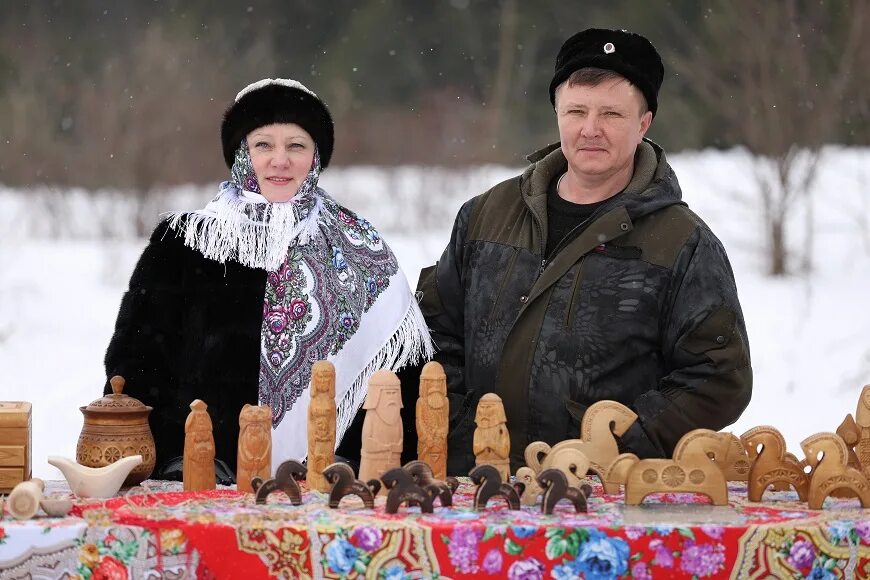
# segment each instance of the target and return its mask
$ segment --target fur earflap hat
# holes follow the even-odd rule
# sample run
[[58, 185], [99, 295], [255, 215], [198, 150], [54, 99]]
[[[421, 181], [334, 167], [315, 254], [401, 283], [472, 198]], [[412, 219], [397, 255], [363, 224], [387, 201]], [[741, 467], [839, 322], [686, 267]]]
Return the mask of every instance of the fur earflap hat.
[[244, 138], [253, 130], [263, 126], [275, 123], [293, 123], [299, 125], [309, 133], [317, 145], [320, 157], [321, 168], [327, 168], [334, 148], [334, 127], [332, 118], [325, 104], [318, 98], [316, 94], [297, 81], [289, 79], [263, 79], [245, 87], [236, 97], [234, 102], [225, 113], [221, 129], [221, 134], [224, 158], [228, 167], [232, 167], [236, 151]]
[[595, 29], [591, 28], [582, 31], [569, 38], [562, 46], [556, 58], [555, 71], [549, 90], [551, 103], [555, 106], [555, 92], [557, 87], [565, 81], [576, 71], [585, 67], [591, 67], [614, 71], [626, 78], [642, 92], [647, 102], [648, 107], [654, 116], [657, 109], [657, 94], [664, 78], [664, 68], [659, 54], [651, 43], [643, 36], [622, 30]]

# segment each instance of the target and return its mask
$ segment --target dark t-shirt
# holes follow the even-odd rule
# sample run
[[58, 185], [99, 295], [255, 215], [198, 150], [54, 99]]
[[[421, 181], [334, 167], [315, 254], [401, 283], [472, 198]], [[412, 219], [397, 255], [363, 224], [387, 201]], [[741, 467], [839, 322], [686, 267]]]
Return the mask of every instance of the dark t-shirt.
[[579, 204], [568, 201], [559, 196], [557, 188], [558, 182], [562, 174], [553, 178], [548, 188], [547, 201], [547, 243], [545, 257], [549, 259], [552, 252], [567, 235], [591, 216], [597, 208], [601, 206], [606, 200], [589, 204]]

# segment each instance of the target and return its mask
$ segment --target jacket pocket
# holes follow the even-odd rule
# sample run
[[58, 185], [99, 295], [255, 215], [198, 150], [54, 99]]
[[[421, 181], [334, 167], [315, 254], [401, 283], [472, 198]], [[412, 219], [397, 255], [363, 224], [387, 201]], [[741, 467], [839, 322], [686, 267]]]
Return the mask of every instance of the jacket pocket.
[[516, 261], [520, 252], [520, 248], [514, 248], [512, 256], [511, 256], [505, 269], [505, 273], [502, 279], [495, 296], [493, 302], [488, 318], [491, 319], [494, 317], [503, 294], [512, 274]]
[[688, 334], [684, 340], [682, 348], [687, 351], [694, 354], [700, 354], [719, 349], [725, 348], [731, 340], [735, 329], [736, 315], [734, 311], [720, 305], [712, 311], [699, 325]]

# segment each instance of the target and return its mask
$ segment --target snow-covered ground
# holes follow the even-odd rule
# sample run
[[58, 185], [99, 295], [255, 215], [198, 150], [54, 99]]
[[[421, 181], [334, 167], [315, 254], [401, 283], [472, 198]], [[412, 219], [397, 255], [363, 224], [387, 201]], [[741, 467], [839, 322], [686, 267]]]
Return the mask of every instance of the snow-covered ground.
[[[831, 148], [826, 152], [813, 193], [815, 217], [813, 275], [772, 280], [764, 275], [765, 242], [747, 154], [741, 151], [688, 153], [670, 156], [689, 205], [704, 218], [722, 240], [732, 260], [748, 328], [755, 375], [754, 397], [743, 417], [732, 428], [737, 434], [756, 424], [771, 423], [784, 432], [790, 448], [797, 452], [800, 440], [812, 433], [835, 429], [847, 413], [854, 413], [860, 389], [870, 381], [870, 150]], [[83, 420], [78, 408], [100, 396], [104, 379], [101, 359], [111, 334], [120, 296], [144, 242], [131, 234], [132, 207], [114, 194], [40, 190], [14, 191], [0, 189], [0, 400], [27, 400], [33, 403], [34, 475], [56, 479], [60, 474], [44, 461], [48, 454], [73, 455]], [[420, 268], [436, 260], [447, 241], [454, 214], [463, 200], [516, 173], [516, 168], [485, 167], [457, 172], [426, 168], [332, 168], [323, 175], [322, 185], [344, 203], [370, 219], [389, 240], [413, 285]], [[159, 202], [159, 211], [203, 206], [215, 191], [210, 186], [178, 189]], [[792, 225], [794, 247], [802, 247], [804, 218], [798, 214]], [[111, 232], [113, 239], [98, 239], [94, 231]]]

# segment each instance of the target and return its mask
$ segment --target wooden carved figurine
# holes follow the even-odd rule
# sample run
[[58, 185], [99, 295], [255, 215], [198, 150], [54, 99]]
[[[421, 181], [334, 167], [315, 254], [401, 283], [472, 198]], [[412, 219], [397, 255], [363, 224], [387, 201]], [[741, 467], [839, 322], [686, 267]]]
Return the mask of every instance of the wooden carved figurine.
[[861, 431], [851, 414], [847, 414], [843, 421], [838, 427], [836, 432], [843, 440], [846, 445], [848, 453], [848, 465], [856, 469], [863, 469], [855, 451], [855, 447], [860, 443]]
[[423, 367], [420, 378], [420, 394], [416, 404], [416, 425], [418, 437], [418, 459], [431, 466], [435, 478], [442, 480], [446, 478], [447, 442], [447, 436], [449, 420], [449, 403], [446, 396], [447, 390], [446, 374], [439, 362], [431, 361]]
[[676, 445], [672, 460], [662, 459], [646, 459], [638, 461], [629, 472], [625, 488], [625, 505], [639, 505], [647, 495], [664, 492], [676, 492], [701, 494], [709, 497], [714, 505], [724, 506], [728, 504], [728, 491], [724, 474], [717, 464], [727, 454], [729, 442], [726, 434], [704, 429], [696, 429], [684, 435]]
[[352, 468], [346, 463], [337, 462], [328, 466], [323, 473], [324, 477], [332, 486], [329, 497], [329, 507], [333, 509], [338, 508], [341, 501], [345, 496], [355, 495], [362, 500], [366, 508], [373, 509], [374, 505], [374, 498], [382, 488], [379, 479], [372, 479], [366, 483], [356, 478]]
[[806, 501], [809, 485], [809, 479], [796, 458], [792, 457], [787, 457], [785, 440], [779, 431], [771, 426], [762, 425], [752, 428], [740, 437], [752, 461], [749, 474], [747, 497], [749, 501], [760, 502], [766, 489], [773, 484], [782, 483], [794, 487], [801, 501]]
[[[539, 446], [531, 451], [534, 458], [567, 447], [572, 447], [582, 452], [590, 461], [590, 471], [598, 476], [607, 494], [619, 493], [619, 486], [608, 482], [606, 477], [607, 469], [620, 453], [615, 436], [623, 435], [636, 420], [638, 416], [631, 409], [615, 401], [603, 400], [589, 406], [582, 419], [580, 439], [571, 439], [559, 442], [551, 448], [544, 441], [531, 444]], [[526, 462], [538, 473], [545, 468], [546, 458], [539, 462], [533, 460], [531, 464], [527, 455]]]
[[724, 434], [728, 440], [728, 449], [724, 459], [719, 462], [719, 466], [722, 470], [727, 481], [748, 481], [750, 468], [752, 462], [743, 444], [739, 438], [732, 433]]
[[476, 457], [476, 465], [492, 465], [499, 471], [502, 481], [508, 481], [510, 477], [510, 440], [506, 425], [506, 416], [501, 398], [493, 393], [487, 393], [481, 397], [477, 407], [475, 421], [477, 427], [474, 432], [473, 445], [473, 451]]
[[201, 400], [197, 399], [190, 404], [191, 412], [188, 416], [185, 423], [185, 439], [183, 461], [183, 491], [211, 490], [216, 488], [216, 482], [214, 461], [215, 457], [215, 446], [212, 422], [207, 411], [207, 404]]
[[276, 491], [283, 491], [288, 497], [293, 505], [301, 505], [301, 491], [297, 481], [305, 479], [307, 470], [299, 461], [293, 460], [289, 460], [280, 464], [273, 479], [269, 479], [264, 481], [259, 477], [252, 478], [252, 487], [256, 494], [256, 504], [265, 504], [269, 494]]
[[[543, 462], [542, 471], [553, 468], [561, 470], [566, 478], [566, 484], [579, 485], [589, 469], [590, 461], [581, 451], [571, 447], [564, 447], [548, 453]], [[525, 484], [525, 489], [521, 497], [521, 504], [526, 505], [536, 505], [538, 497], [544, 490], [537, 481], [537, 473], [531, 468], [526, 466], [518, 469], [516, 475], [517, 480]], [[530, 454], [539, 448], [539, 442], [535, 442], [527, 446], [525, 454], [526, 462], [535, 461]]]
[[860, 396], [855, 417], [855, 421], [860, 430], [860, 437], [855, 449], [859, 461], [863, 472], [866, 477], [870, 478], [870, 385], [865, 385]]
[[[20, 482], [14, 487], [9, 496], [8, 501], [10, 514], [15, 518], [19, 520], [24, 520], [32, 518], [37, 512], [40, 506], [40, 502], [43, 498], [44, 486], [44, 481], [38, 478], [32, 479]], [[0, 508], [0, 518], [1, 520], [4, 512]], [[2, 507], [2, 502], [0, 502], [0, 507]]]
[[625, 485], [628, 478], [628, 475], [634, 465], [640, 460], [634, 453], [623, 453], [616, 456], [610, 464], [605, 467], [604, 471], [602, 484], [605, 494], [613, 495], [619, 493], [621, 486]]
[[423, 461], [417, 460], [406, 463], [403, 469], [411, 475], [416, 483], [430, 495], [433, 501], [440, 498], [441, 507], [447, 507], [452, 506], [452, 495], [458, 487], [459, 483], [457, 479], [453, 477], [449, 477], [444, 480], [440, 480], [435, 478], [431, 467]]
[[813, 435], [801, 442], [801, 446], [805, 453], [808, 463], [813, 466], [813, 471], [809, 486], [807, 501], [809, 509], [817, 510], [822, 508], [825, 498], [834, 491], [840, 489], [846, 489], [852, 492], [859, 498], [862, 508], [870, 508], [870, 483], [861, 471], [847, 466], [848, 455], [846, 446], [842, 439], [834, 433], [824, 432]]
[[[401, 454], [403, 446], [403, 431], [400, 413], [402, 406], [399, 378], [389, 370], [379, 370], [373, 374], [369, 382], [369, 388], [363, 407], [366, 411], [363, 427], [359, 478], [362, 480], [379, 479], [383, 473], [401, 465]], [[386, 493], [382, 488], [381, 493]]]
[[399, 506], [404, 503], [408, 506], [419, 506], [422, 513], [433, 513], [433, 504], [432, 495], [416, 483], [412, 475], [403, 468], [393, 468], [382, 475], [381, 480], [388, 491], [385, 512], [391, 514], [398, 513]]
[[487, 502], [493, 497], [503, 497], [507, 502], [510, 509], [520, 510], [520, 496], [525, 491], [523, 482], [517, 482], [512, 486], [502, 481], [499, 469], [491, 465], [483, 464], [475, 466], [469, 473], [470, 479], [478, 486], [474, 498], [474, 509], [479, 512], [486, 509]]
[[580, 486], [568, 486], [568, 480], [563, 471], [559, 469], [546, 469], [537, 475], [537, 483], [544, 490], [542, 505], [542, 513], [550, 516], [553, 512], [556, 504], [563, 499], [569, 500], [574, 506], [577, 513], [587, 513], [587, 498], [591, 495], [592, 489], [587, 483]]
[[254, 491], [250, 481], [254, 478], [267, 479], [271, 476], [272, 445], [271, 440], [272, 429], [271, 422], [271, 410], [268, 405], [256, 406], [245, 404], [239, 416], [240, 432], [238, 443], [237, 471], [236, 478], [238, 491], [250, 493]]
[[325, 492], [329, 491], [331, 487], [323, 475], [323, 471], [335, 461], [336, 417], [335, 388], [335, 370], [333, 364], [327, 361], [318, 361], [312, 366], [311, 390], [311, 398], [308, 409], [308, 455], [307, 463], [309, 467], [308, 474], [308, 484], [310, 489]]

